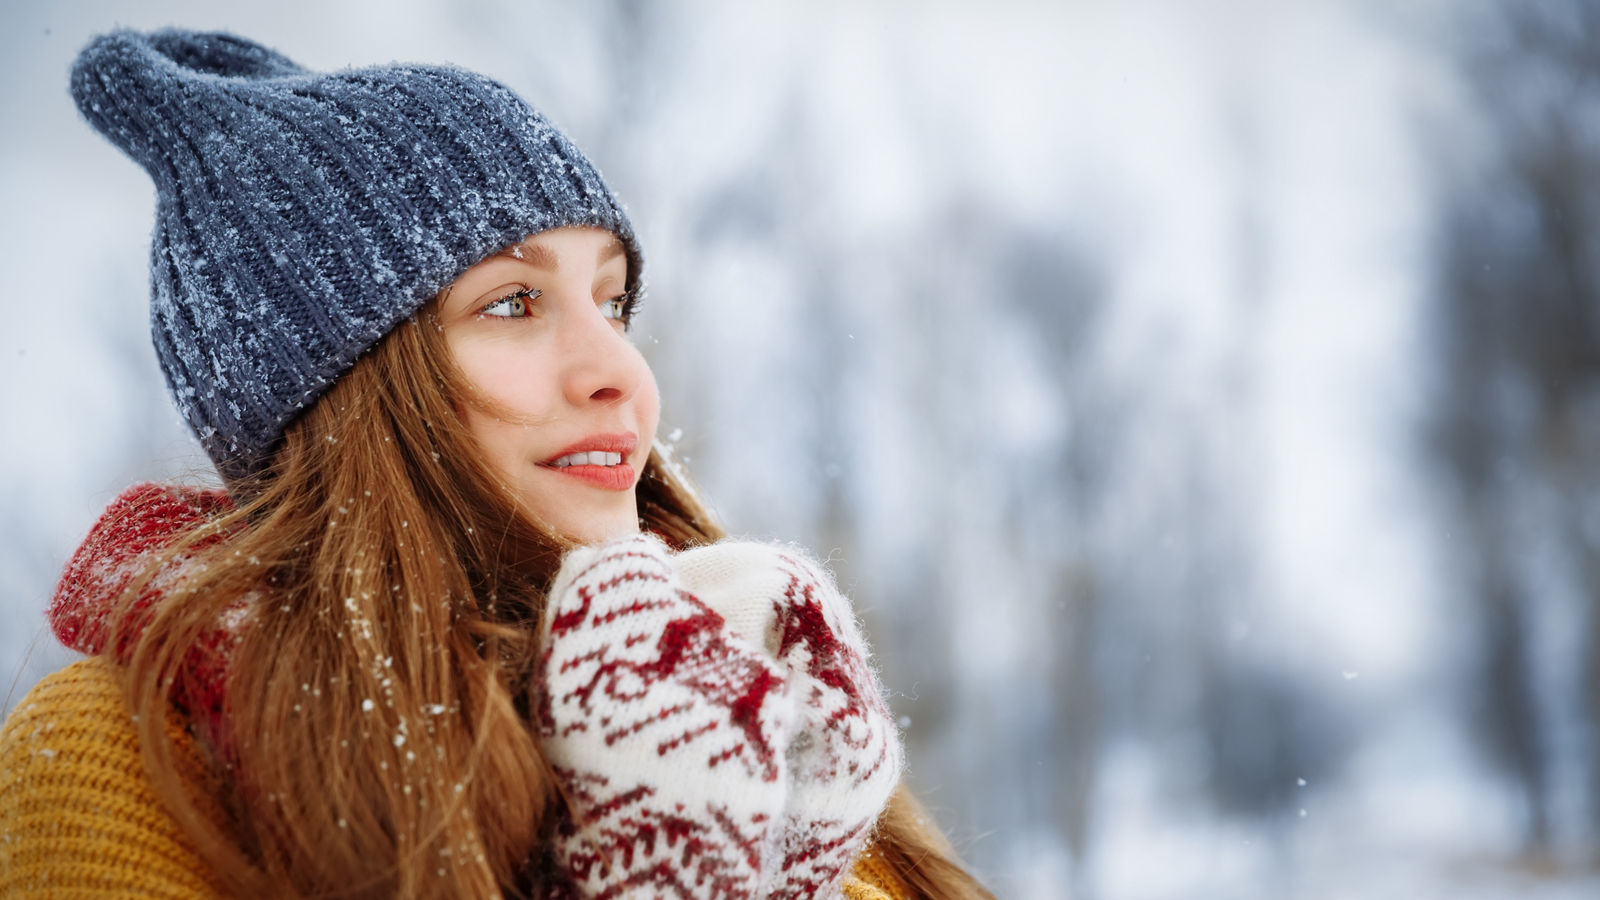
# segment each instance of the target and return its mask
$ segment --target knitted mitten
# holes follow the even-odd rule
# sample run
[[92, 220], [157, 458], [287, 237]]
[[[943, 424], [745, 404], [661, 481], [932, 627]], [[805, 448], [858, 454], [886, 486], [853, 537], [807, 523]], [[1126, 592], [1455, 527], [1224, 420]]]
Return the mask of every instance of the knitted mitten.
[[790, 787], [780, 836], [779, 876], [767, 885], [768, 898], [825, 897], [865, 844], [901, 773], [901, 745], [882, 692], [867, 662], [865, 644], [848, 603], [825, 570], [801, 554], [762, 544], [725, 542], [687, 552], [674, 559], [685, 585], [709, 606], [725, 614], [731, 629], [761, 646], [783, 666], [798, 712], [797, 730], [788, 751]]
[[863, 846], [899, 775], [900, 746], [847, 603], [820, 569], [796, 555], [764, 545], [727, 542], [674, 556], [652, 538], [639, 537], [571, 552], [553, 584], [546, 613], [540, 715], [545, 751], [566, 787], [577, 823], [557, 837], [556, 856], [586, 895], [610, 897], [648, 892], [697, 897], [833, 897], [840, 877]]
[[538, 716], [544, 750], [566, 792], [575, 821], [557, 833], [553, 848], [557, 860], [584, 896], [756, 898], [772, 864], [787, 788], [785, 751], [790, 735], [794, 709], [779, 666], [725, 628], [723, 618], [680, 588], [664, 546], [649, 537], [637, 537], [570, 552], [551, 588], [544, 619]]

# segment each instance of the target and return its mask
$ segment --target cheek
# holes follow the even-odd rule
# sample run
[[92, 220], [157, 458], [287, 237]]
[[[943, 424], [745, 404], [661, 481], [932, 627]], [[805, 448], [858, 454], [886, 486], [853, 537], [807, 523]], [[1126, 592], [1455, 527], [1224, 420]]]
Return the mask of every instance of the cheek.
[[469, 407], [461, 412], [461, 419], [481, 455], [481, 461], [486, 464], [501, 478], [510, 483], [514, 482], [524, 440], [525, 429], [513, 425], [483, 409]]
[[651, 369], [640, 353], [634, 347], [633, 352], [640, 368], [639, 385], [635, 402], [638, 418], [638, 424], [643, 433], [639, 436], [642, 443], [647, 446], [652, 442], [659, 423], [660, 411], [660, 397], [658, 387]]
[[555, 375], [544, 362], [545, 356], [512, 346], [489, 344], [476, 347], [457, 355], [456, 362], [469, 385], [476, 391], [486, 408], [469, 410], [469, 424], [477, 420], [490, 420], [497, 416], [515, 421], [536, 420], [546, 417], [556, 399]]

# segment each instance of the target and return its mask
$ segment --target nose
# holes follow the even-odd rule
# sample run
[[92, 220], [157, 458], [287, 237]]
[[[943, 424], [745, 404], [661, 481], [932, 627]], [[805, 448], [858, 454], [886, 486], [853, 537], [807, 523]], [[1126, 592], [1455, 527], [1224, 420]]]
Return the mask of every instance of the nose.
[[641, 382], [644, 362], [632, 345], [592, 303], [574, 305], [573, 312], [565, 317], [560, 341], [562, 358], [562, 388], [568, 402], [574, 406], [622, 403], [634, 395]]

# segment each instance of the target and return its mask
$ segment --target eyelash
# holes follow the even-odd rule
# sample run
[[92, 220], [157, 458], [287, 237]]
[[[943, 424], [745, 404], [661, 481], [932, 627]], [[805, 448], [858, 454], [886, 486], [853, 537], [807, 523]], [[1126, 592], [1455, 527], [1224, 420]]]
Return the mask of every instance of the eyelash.
[[502, 318], [520, 318], [524, 316], [511, 315], [503, 316], [489, 312], [489, 310], [519, 299], [524, 301], [523, 308], [525, 313], [528, 304], [539, 296], [542, 292], [531, 288], [525, 288], [499, 298], [487, 304], [479, 310], [479, 315]]
[[606, 317], [622, 322], [625, 331], [631, 329], [632, 322], [637, 315], [643, 299], [637, 291], [631, 291], [622, 295], [609, 299], [602, 304], [603, 309], [607, 308], [615, 314]]
[[[630, 292], [604, 301], [601, 305], [602, 313], [609, 319], [622, 322], [625, 331], [629, 329], [642, 301], [637, 292]], [[496, 318], [523, 318], [517, 315], [503, 316], [487, 311], [496, 307], [519, 299], [524, 301], [523, 308], [526, 313], [527, 305], [542, 295], [538, 289], [525, 288], [494, 300], [480, 309], [479, 315]]]

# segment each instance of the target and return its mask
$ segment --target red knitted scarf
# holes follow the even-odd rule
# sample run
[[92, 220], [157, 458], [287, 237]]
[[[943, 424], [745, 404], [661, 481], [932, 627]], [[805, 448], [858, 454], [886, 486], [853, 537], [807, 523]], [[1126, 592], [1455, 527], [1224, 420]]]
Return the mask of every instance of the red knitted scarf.
[[[110, 504], [66, 566], [47, 614], [56, 637], [67, 647], [93, 656], [109, 650], [118, 663], [127, 664], [150, 619], [155, 602], [177, 582], [189, 557], [181, 555], [170, 560], [148, 580], [138, 597], [124, 607], [124, 593], [178, 537], [232, 509], [232, 504], [225, 491], [145, 483], [126, 490]], [[222, 716], [228, 660], [238, 634], [220, 623], [190, 649], [172, 685], [171, 699], [213, 738]], [[204, 537], [195, 549], [211, 547], [226, 537], [221, 532]]]

